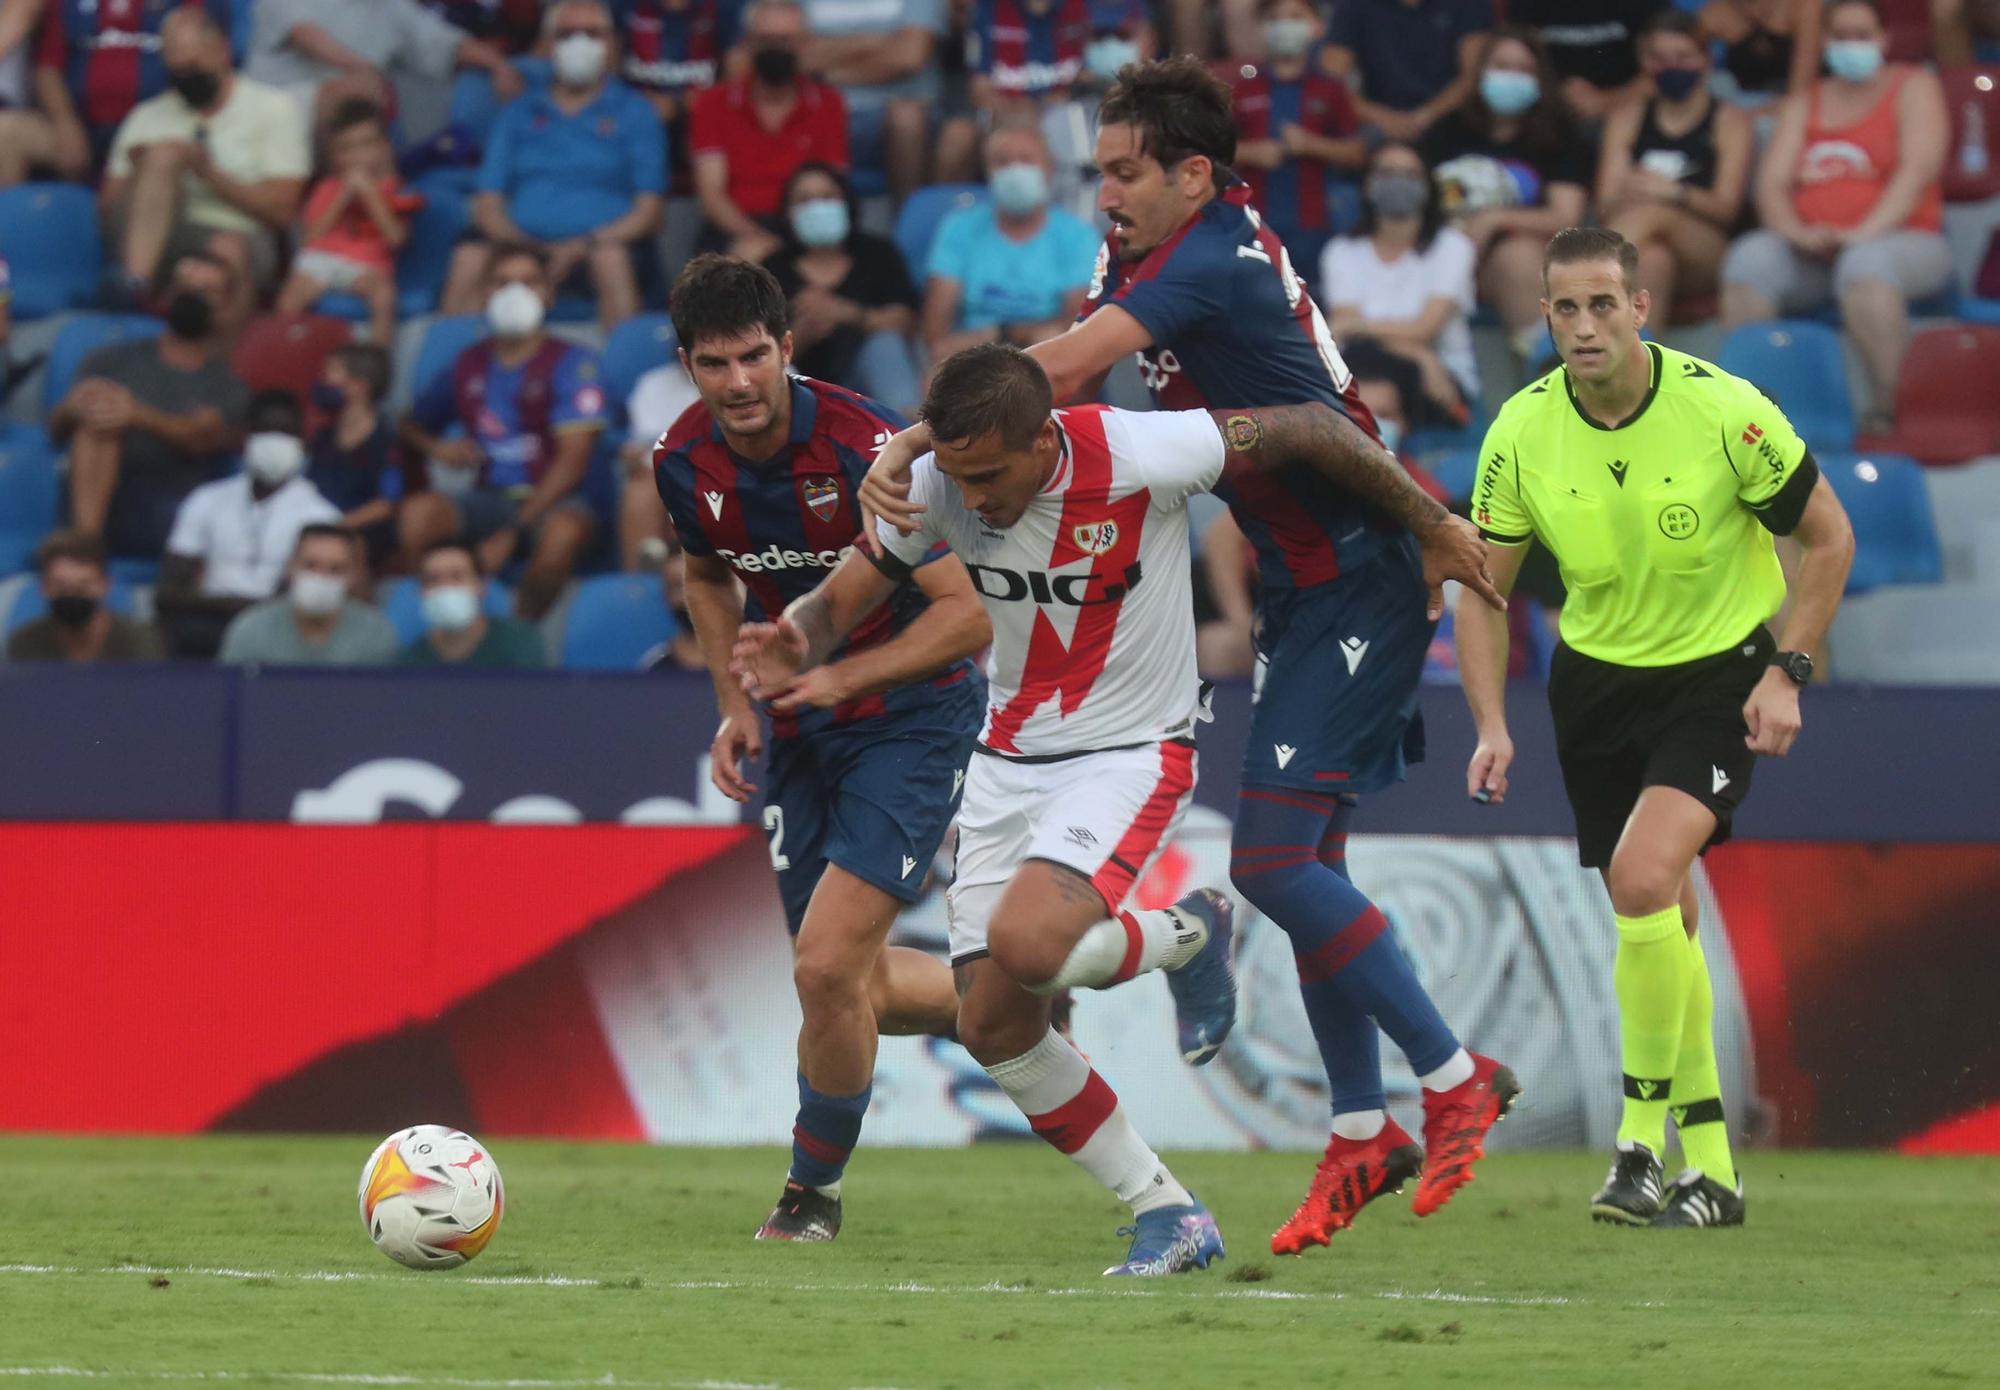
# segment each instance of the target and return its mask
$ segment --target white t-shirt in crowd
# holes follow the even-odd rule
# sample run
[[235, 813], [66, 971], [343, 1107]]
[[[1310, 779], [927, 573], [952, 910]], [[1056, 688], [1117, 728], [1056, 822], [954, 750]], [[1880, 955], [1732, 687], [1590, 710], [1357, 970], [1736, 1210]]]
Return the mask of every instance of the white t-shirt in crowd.
[[1330, 319], [1339, 308], [1350, 308], [1371, 321], [1418, 318], [1433, 298], [1452, 299], [1457, 309], [1434, 341], [1437, 355], [1469, 398], [1477, 398], [1480, 387], [1469, 322], [1475, 308], [1476, 251], [1470, 239], [1453, 227], [1439, 229], [1427, 249], [1412, 249], [1390, 261], [1383, 261], [1368, 237], [1340, 237], [1329, 243], [1322, 254], [1320, 283], [1323, 305]]
[[681, 414], [699, 398], [699, 394], [686, 372], [677, 361], [670, 360], [645, 372], [637, 381], [627, 401], [627, 415], [630, 438], [635, 441], [658, 440], [668, 432]]
[[199, 486], [181, 503], [166, 545], [167, 553], [203, 561], [201, 592], [208, 596], [260, 600], [274, 596], [305, 525], [338, 522], [341, 514], [304, 475], [297, 476], [260, 501], [253, 494], [250, 477], [241, 474]]

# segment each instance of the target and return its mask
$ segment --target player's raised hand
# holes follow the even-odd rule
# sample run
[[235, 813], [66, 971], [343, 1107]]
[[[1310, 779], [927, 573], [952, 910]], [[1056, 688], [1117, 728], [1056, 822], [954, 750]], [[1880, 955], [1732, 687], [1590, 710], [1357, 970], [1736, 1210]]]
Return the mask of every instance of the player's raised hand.
[[793, 685], [806, 660], [808, 645], [804, 633], [789, 617], [781, 616], [776, 623], [745, 623], [740, 627], [732, 652], [730, 669], [750, 698], [760, 700], [772, 699]]
[[1502, 731], [1481, 737], [1468, 766], [1467, 775], [1468, 797], [1481, 803], [1497, 805], [1503, 803], [1508, 785], [1507, 773], [1516, 752], [1509, 735]]
[[711, 746], [711, 781], [723, 794], [738, 802], [747, 802], [757, 788], [742, 772], [742, 761], [760, 758], [763, 750], [761, 725], [754, 711], [746, 710], [727, 716], [722, 720]]
[[857, 493], [863, 521], [862, 536], [864, 545], [879, 558], [884, 552], [877, 530], [877, 520], [886, 520], [902, 535], [912, 534], [925, 507], [910, 501], [912, 464], [929, 446], [928, 428], [920, 423], [894, 435], [880, 448]]
[[1425, 578], [1430, 590], [1426, 614], [1432, 621], [1440, 618], [1444, 607], [1442, 585], [1445, 580], [1456, 580], [1475, 592], [1494, 609], [1505, 613], [1508, 603], [1494, 585], [1486, 567], [1486, 545], [1477, 528], [1465, 518], [1449, 515], [1420, 538]]

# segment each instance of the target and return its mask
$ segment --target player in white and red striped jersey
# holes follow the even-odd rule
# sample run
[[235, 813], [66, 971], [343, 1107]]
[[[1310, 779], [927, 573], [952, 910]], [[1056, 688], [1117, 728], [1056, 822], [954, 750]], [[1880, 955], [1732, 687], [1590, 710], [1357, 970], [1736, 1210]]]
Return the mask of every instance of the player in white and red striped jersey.
[[1205, 889], [1164, 910], [1121, 911], [1124, 897], [1182, 818], [1194, 785], [1192, 727], [1198, 708], [1185, 500], [1193, 492], [1288, 459], [1302, 461], [1400, 517], [1424, 515], [1438, 536], [1426, 549], [1442, 573], [1478, 573], [1483, 550], [1470, 524], [1435, 525], [1437, 507], [1381, 449], [1358, 446], [1329, 407], [1313, 404], [1262, 410], [1131, 413], [1090, 406], [1052, 412], [1048, 379], [1031, 357], [1013, 348], [987, 344], [956, 355], [939, 369], [924, 407], [936, 452], [916, 462], [913, 499], [924, 508], [910, 536], [881, 523], [882, 557], [851, 556], [777, 623], [744, 627], [734, 665], [752, 695], [782, 687], [826, 655], [936, 543], [946, 543], [966, 565], [994, 627], [987, 717], [960, 803], [957, 877], [949, 893], [951, 950], [960, 988], [959, 1037], [1040, 1134], [1134, 1207], [1136, 1232], [1127, 1260], [1108, 1273], [1161, 1274], [1204, 1265], [1223, 1251], [1213, 1220], [1134, 1131], [1109, 1087], [1049, 1026], [1048, 996], [1067, 987], [1107, 987], [1164, 968], [1180, 1015], [1182, 1054], [1197, 1065], [1212, 1056], [1235, 1019], [1228, 899]]

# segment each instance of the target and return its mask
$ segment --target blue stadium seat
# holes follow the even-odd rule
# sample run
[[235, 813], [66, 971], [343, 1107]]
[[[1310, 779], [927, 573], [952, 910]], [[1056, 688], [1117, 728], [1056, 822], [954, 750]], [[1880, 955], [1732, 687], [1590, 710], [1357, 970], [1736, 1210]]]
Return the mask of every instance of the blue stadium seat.
[[626, 403], [638, 381], [646, 372], [673, 359], [677, 346], [669, 314], [651, 312], [638, 314], [620, 323], [608, 336], [602, 358], [605, 385], [615, 416], [622, 421]]
[[462, 351], [487, 336], [488, 330], [483, 314], [441, 316], [427, 326], [417, 351], [410, 381], [412, 399], [418, 398], [433, 378], [448, 370]]
[[1854, 445], [1855, 421], [1839, 333], [1821, 323], [1799, 320], [1779, 320], [1740, 326], [1728, 336], [1715, 360], [1725, 370], [1751, 381], [1778, 404], [1811, 449], [1816, 451], [1849, 449]]
[[0, 577], [28, 568], [38, 540], [58, 523], [58, 490], [54, 451], [40, 427], [24, 425], [0, 425]]
[[80, 185], [36, 182], [0, 190], [0, 258], [5, 258], [12, 276], [12, 313], [21, 320], [36, 319], [89, 304], [97, 289], [102, 256], [96, 200], [91, 190]]
[[[38, 583], [30, 583], [19, 592], [11, 609], [6, 615], [6, 630], [8, 634], [30, 622], [44, 616], [47, 610], [45, 598]], [[133, 609], [133, 596], [130, 589], [113, 576], [107, 593], [106, 606], [115, 614], [131, 616]]]
[[647, 651], [673, 637], [676, 627], [664, 604], [658, 574], [604, 574], [580, 580], [564, 627], [561, 665], [573, 669], [633, 670]]
[[[423, 635], [426, 627], [422, 611], [421, 584], [417, 577], [405, 575], [396, 578], [377, 589], [377, 600], [395, 628], [400, 642], [408, 646]], [[513, 595], [506, 585], [490, 580], [485, 587], [484, 611], [490, 619], [512, 616]]]
[[1923, 470], [1915, 460], [1903, 455], [1834, 453], [1818, 455], [1822, 470], [1851, 518], [1857, 548], [1847, 584], [1847, 593], [1859, 593], [1886, 585], [1940, 583], [1943, 578], [1942, 550]]
[[1470, 447], [1453, 449], [1432, 459], [1427, 454], [1423, 460], [1426, 467], [1455, 501], [1470, 498], [1476, 477], [1479, 459], [1477, 443]]
[[115, 342], [160, 336], [164, 328], [160, 320], [142, 315], [83, 313], [69, 318], [57, 332], [47, 359], [43, 398], [47, 408], [53, 408], [69, 391], [81, 360], [96, 348]]
[[921, 288], [926, 277], [931, 245], [940, 224], [951, 211], [986, 201], [988, 194], [985, 185], [974, 183], [932, 185], [913, 191], [903, 204], [893, 229], [893, 238], [913, 281]]

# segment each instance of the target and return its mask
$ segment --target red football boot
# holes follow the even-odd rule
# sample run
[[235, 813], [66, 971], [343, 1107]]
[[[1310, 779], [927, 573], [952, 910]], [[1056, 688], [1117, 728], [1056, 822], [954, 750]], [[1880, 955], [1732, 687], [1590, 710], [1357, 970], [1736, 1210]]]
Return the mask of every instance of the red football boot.
[[1427, 1216], [1442, 1207], [1460, 1187], [1473, 1179], [1472, 1165], [1484, 1155], [1483, 1138], [1505, 1113], [1522, 1089], [1510, 1070], [1492, 1059], [1475, 1053], [1473, 1076], [1452, 1090], [1440, 1093], [1424, 1091], [1425, 1166], [1411, 1207], [1418, 1216]]
[[1364, 1205], [1386, 1192], [1400, 1191], [1405, 1182], [1423, 1167], [1423, 1152], [1392, 1118], [1374, 1138], [1363, 1142], [1332, 1136], [1315, 1172], [1309, 1192], [1288, 1221], [1272, 1236], [1271, 1247], [1275, 1255], [1301, 1254], [1308, 1245], [1328, 1245], [1333, 1234], [1348, 1227]]

